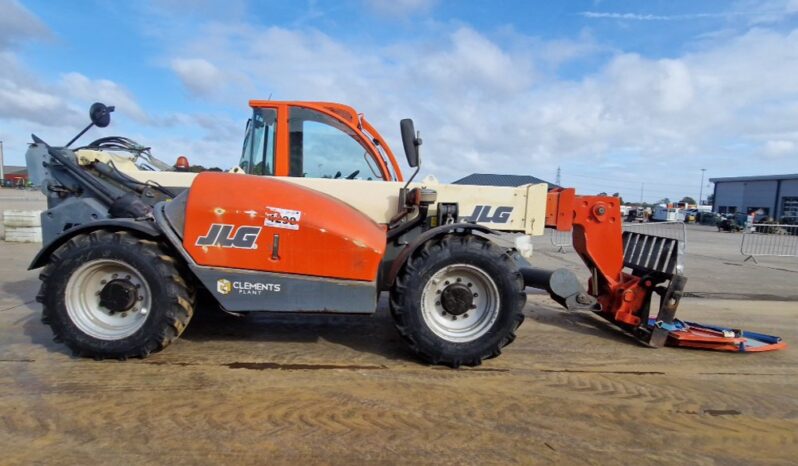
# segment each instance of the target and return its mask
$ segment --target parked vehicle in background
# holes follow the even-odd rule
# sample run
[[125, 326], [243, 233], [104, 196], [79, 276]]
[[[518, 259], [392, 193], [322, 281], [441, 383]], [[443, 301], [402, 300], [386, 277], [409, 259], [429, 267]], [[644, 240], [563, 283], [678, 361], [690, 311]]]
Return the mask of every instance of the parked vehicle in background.
[[[779, 224], [789, 226], [798, 225], [798, 217], [792, 216], [785, 216], [780, 219]], [[794, 235], [798, 236], [798, 228], [787, 228], [787, 234]]]
[[744, 227], [745, 223], [745, 215], [740, 223], [738, 216], [734, 214], [725, 214], [721, 215], [716, 225], [719, 231], [733, 232], [737, 232], [741, 231]]
[[711, 212], [700, 212], [697, 219], [697, 223], [704, 225], [716, 226], [723, 218], [721, 214], [709, 211]]
[[663, 205], [660, 205], [655, 207], [653, 214], [650, 219], [653, 221], [684, 221], [685, 219], [684, 211], [680, 209], [675, 207], [671, 207]]
[[624, 222], [634, 222], [641, 223], [645, 221], [644, 209], [640, 208], [630, 208], [624, 216]]

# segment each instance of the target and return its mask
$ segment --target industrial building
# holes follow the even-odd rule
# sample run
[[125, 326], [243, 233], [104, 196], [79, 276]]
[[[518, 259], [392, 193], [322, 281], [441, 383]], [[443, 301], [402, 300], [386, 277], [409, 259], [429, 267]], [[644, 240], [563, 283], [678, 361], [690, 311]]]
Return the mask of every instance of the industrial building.
[[453, 184], [487, 186], [497, 186], [516, 187], [529, 184], [547, 183], [550, 189], [558, 186], [554, 184], [530, 175], [513, 175], [491, 174], [475, 173], [453, 182]]
[[723, 214], [741, 212], [747, 214], [755, 212], [777, 219], [788, 217], [798, 218], [798, 174], [784, 174], [786, 175], [749, 176], [718, 178], [711, 178], [710, 182], [714, 182], [713, 211]]
[[0, 186], [14, 186], [27, 184], [28, 176], [27, 167], [23, 166], [11, 166], [5, 165], [2, 171], [3, 175], [0, 181]]

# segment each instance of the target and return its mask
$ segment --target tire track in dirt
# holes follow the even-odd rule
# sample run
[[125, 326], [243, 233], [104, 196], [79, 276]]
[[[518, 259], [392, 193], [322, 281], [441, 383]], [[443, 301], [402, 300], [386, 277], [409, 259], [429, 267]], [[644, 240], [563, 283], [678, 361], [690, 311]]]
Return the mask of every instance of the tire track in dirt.
[[[504, 355], [475, 369], [453, 370], [420, 365], [405, 352], [387, 315], [378, 315], [363, 324], [345, 318], [340, 327], [332, 317], [313, 322], [305, 332], [300, 321], [260, 320], [220, 325], [200, 323], [195, 335], [144, 361], [95, 361], [71, 359], [43, 338], [34, 318], [24, 328], [0, 329], [0, 352], [20, 361], [0, 361], [0, 446], [5, 461], [21, 463], [138, 463], [156, 460], [165, 463], [352, 463], [373, 462], [421, 464], [436, 461], [464, 464], [564, 462], [662, 464], [696, 464], [758, 462], [764, 450], [772, 461], [788, 463], [797, 455], [798, 364], [792, 352], [744, 357], [665, 349], [647, 350], [580, 315], [534, 307], [526, 310], [530, 317]], [[11, 310], [3, 321], [17, 322], [29, 311]]]

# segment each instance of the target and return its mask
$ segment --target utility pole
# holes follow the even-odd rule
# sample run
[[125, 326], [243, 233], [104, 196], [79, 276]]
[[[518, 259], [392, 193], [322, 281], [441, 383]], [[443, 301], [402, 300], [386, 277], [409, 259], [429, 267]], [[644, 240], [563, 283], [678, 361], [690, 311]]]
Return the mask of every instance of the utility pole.
[[702, 205], [703, 185], [704, 180], [704, 176], [706, 169], [702, 167], [701, 172], [701, 181], [699, 195], [698, 206]]
[[4, 183], [5, 178], [4, 167], [3, 146], [3, 142], [4, 141], [0, 140], [0, 185], [1, 187]]
[[556, 184], [559, 186], [561, 186], [561, 170], [560, 166], [557, 167], [556, 176]]

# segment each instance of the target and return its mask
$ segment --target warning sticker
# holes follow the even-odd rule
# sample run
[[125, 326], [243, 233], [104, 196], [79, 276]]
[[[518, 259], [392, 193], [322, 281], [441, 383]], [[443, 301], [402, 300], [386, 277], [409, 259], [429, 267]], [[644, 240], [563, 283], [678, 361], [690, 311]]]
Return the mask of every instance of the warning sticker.
[[299, 224], [302, 212], [301, 211], [267, 206], [264, 225], [270, 227], [280, 228], [294, 230], [299, 230]]

